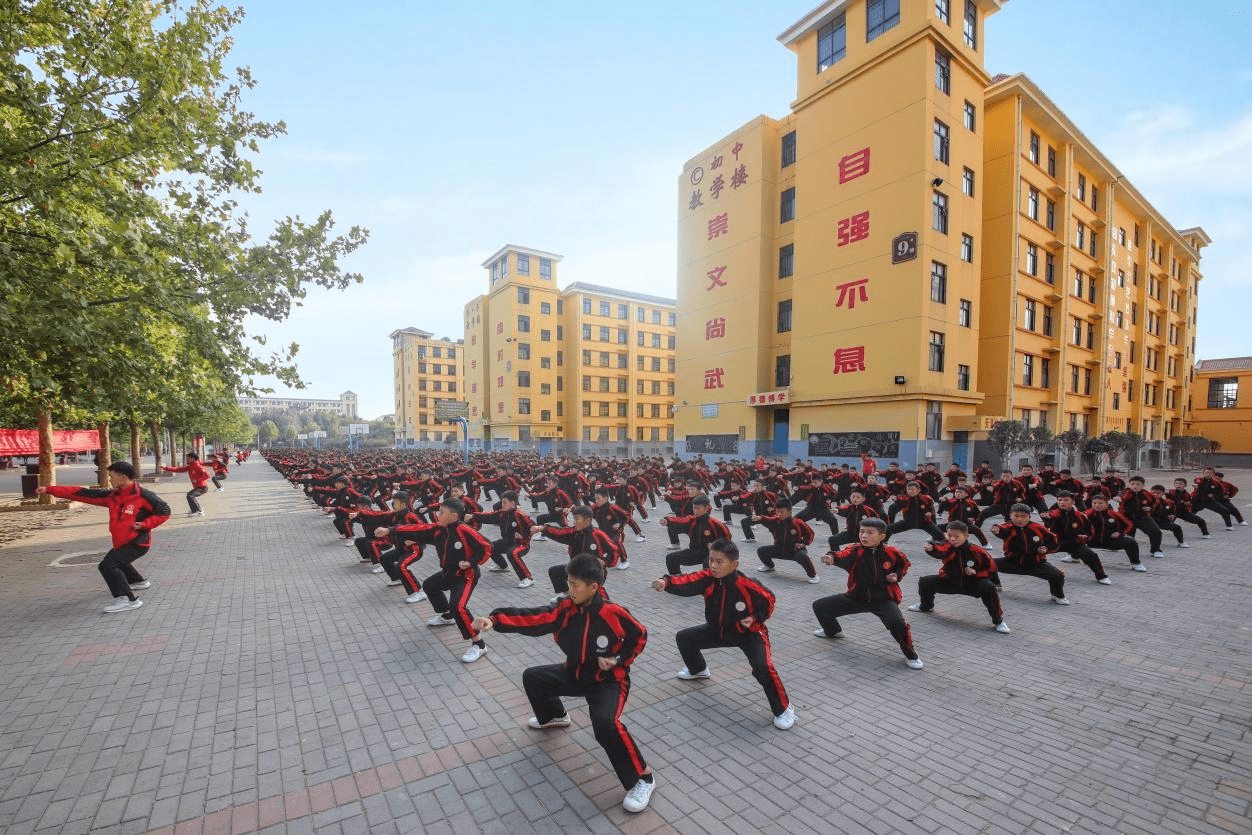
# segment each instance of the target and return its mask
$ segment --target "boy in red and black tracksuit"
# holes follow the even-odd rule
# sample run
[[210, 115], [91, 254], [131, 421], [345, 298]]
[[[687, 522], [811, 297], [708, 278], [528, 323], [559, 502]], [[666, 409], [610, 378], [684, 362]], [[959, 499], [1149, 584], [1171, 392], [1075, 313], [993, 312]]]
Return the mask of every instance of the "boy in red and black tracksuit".
[[1029, 505], [1041, 516], [1048, 511], [1048, 506], [1044, 496], [1044, 483], [1034, 472], [1032, 467], [1028, 465], [1022, 467], [1022, 472], [1015, 478], [1022, 486], [1022, 503]]
[[1141, 531], [1147, 534], [1149, 541], [1149, 549], [1152, 557], [1163, 557], [1162, 546], [1162, 531], [1153, 518], [1155, 499], [1151, 492], [1145, 490], [1145, 480], [1140, 476], [1130, 477], [1128, 489], [1120, 495], [1119, 512], [1129, 520], [1133, 527], [1132, 534]]
[[938, 472], [936, 466], [932, 463], [927, 463], [922, 471], [918, 473], [916, 477], [918, 481], [922, 483], [925, 493], [933, 499], [938, 497], [940, 487], [943, 483], [943, 474]]
[[772, 545], [757, 548], [757, 554], [762, 564], [757, 570], [763, 572], [775, 572], [775, 560], [795, 561], [804, 569], [810, 583], [816, 583], [818, 579], [813, 563], [806, 550], [807, 546], [813, 542], [813, 531], [804, 521], [791, 516], [792, 507], [789, 500], [780, 498], [774, 504], [775, 513], [771, 515], [753, 517], [753, 521], [762, 525], [770, 531], [774, 541]]
[[1174, 534], [1177, 543], [1180, 548], [1188, 548], [1182, 529], [1176, 520], [1176, 509], [1174, 504], [1165, 497], [1165, 486], [1157, 484], [1152, 486], [1152, 491], [1154, 499], [1153, 520], [1161, 530], [1162, 534], [1167, 530]]
[[187, 472], [193, 488], [185, 495], [189, 508], [188, 516], [194, 515], [203, 516], [203, 510], [196, 499], [208, 492], [207, 484], [210, 480], [210, 475], [200, 462], [197, 453], [186, 453], [186, 465], [181, 467], [163, 467], [162, 469], [167, 472], [178, 473]]
[[862, 488], [854, 487], [849, 496], [849, 503], [838, 508], [837, 515], [844, 519], [844, 531], [828, 538], [829, 552], [835, 552], [846, 545], [859, 541], [859, 530], [861, 521], [868, 518], [879, 518], [878, 512], [868, 504]]
[[361, 557], [362, 562], [369, 562], [379, 564], [382, 553], [392, 547], [389, 540], [384, 537], [375, 537], [376, 530], [380, 528], [391, 528], [404, 524], [409, 513], [409, 495], [401, 490], [391, 493], [390, 501], [391, 505], [390, 510], [380, 511], [362, 509], [351, 515], [351, 519], [360, 523], [362, 527], [362, 536], [355, 539], [354, 543]]
[[1010, 470], [1003, 470], [999, 481], [995, 482], [992, 489], [993, 493], [992, 504], [983, 510], [977, 520], [977, 526], [981, 527], [988, 518], [995, 515], [1001, 515], [1007, 521], [1010, 517], [1011, 509], [1014, 504], [1022, 503], [1026, 492], [1021, 482], [1015, 479]]
[[629, 512], [610, 501], [610, 490], [606, 487], [599, 487], [594, 490], [594, 503], [592, 507], [593, 518], [600, 530], [606, 533], [617, 548], [618, 558], [615, 568], [622, 571], [630, 567], [625, 546], [625, 532], [627, 524], [631, 518]]
[[[707, 568], [711, 543], [721, 539], [729, 539], [731, 535], [727, 526], [713, 517], [710, 512], [711, 508], [707, 496], [698, 496], [693, 499], [692, 515], [683, 517], [667, 517], [659, 521], [667, 529], [672, 553], [666, 555], [667, 574], [680, 575], [682, 566], [699, 565]], [[689, 537], [689, 548], [679, 550], [678, 535], [685, 532]]]
[[628, 792], [622, 806], [636, 813], [645, 809], [655, 784], [650, 768], [620, 718], [630, 691], [629, 667], [646, 645], [647, 631], [624, 607], [606, 600], [599, 592], [605, 576], [602, 562], [590, 554], [579, 554], [561, 569], [570, 579], [570, 596], [544, 608], [501, 608], [475, 622], [478, 629], [537, 636], [552, 635], [566, 657], [564, 663], [526, 668], [521, 681], [534, 713], [528, 724], [533, 729], [564, 728], [571, 724], [561, 696], [586, 697], [595, 737], [606, 753], [621, 784]]
[[625, 475], [618, 473], [611, 493], [614, 503], [627, 512], [629, 525], [639, 539], [636, 541], [642, 541], [646, 538], [633, 515], [633, 509], [637, 509], [641, 519], [647, 520], [648, 516], [643, 499], [638, 490], [627, 482]]
[[885, 503], [894, 496], [889, 487], [881, 482], [876, 474], [868, 477], [862, 490], [866, 504], [874, 510], [879, 517], [886, 517]]
[[1202, 538], [1206, 539], [1211, 538], [1206, 520], [1196, 514], [1193, 509], [1193, 498], [1187, 487], [1187, 482], [1185, 478], [1176, 478], [1173, 483], [1174, 487], [1165, 494], [1166, 499], [1173, 503], [1174, 514], [1177, 519], [1196, 525], [1200, 529]]
[[1060, 491], [1057, 495], [1056, 505], [1043, 516], [1042, 524], [1052, 532], [1057, 540], [1057, 552], [1067, 554], [1059, 560], [1067, 564], [1080, 560], [1092, 570], [1098, 582], [1103, 585], [1111, 585], [1111, 581], [1105, 572], [1099, 557], [1088, 545], [1094, 535], [1094, 530], [1086, 513], [1076, 508], [1073, 494], [1068, 491]]
[[968, 497], [968, 489], [962, 485], [958, 485], [952, 488], [953, 497], [939, 503], [938, 511], [946, 513], [947, 522], [959, 521], [967, 525], [967, 533], [972, 533], [980, 542], [983, 547], [988, 546], [988, 540], [985, 534], [977, 524], [977, 520], [980, 514], [980, 509], [975, 501]]
[[909, 607], [909, 611], [932, 612], [936, 594], [962, 595], [979, 598], [987, 610], [997, 631], [1008, 634], [1009, 628], [1005, 623], [997, 589], [990, 577], [996, 573], [995, 561], [984, 549], [969, 542], [968, 527], [963, 521], [948, 522], [943, 543], [926, 543], [923, 548], [927, 554], [942, 561], [938, 574], [921, 577], [918, 586], [920, 602]]
[[540, 492], [530, 494], [531, 504], [543, 503], [548, 510], [538, 515], [535, 520], [539, 525], [552, 524], [562, 526], [566, 524], [565, 512], [575, 505], [568, 493], [559, 487], [555, 476], [547, 476], [546, 481], [546, 489]]
[[494, 565], [490, 571], [507, 571], [510, 564], [518, 578], [518, 588], [527, 588], [533, 585], [532, 574], [522, 558], [530, 551], [531, 531], [534, 525], [531, 519], [517, 507], [518, 497], [514, 490], [509, 489], [500, 494], [500, 511], [473, 513], [473, 520], [481, 523], [498, 525], [501, 537], [491, 543], [491, 555]]
[[1222, 490], [1222, 495], [1219, 501], [1236, 521], [1242, 526], [1246, 526], [1247, 523], [1233, 501], [1239, 491], [1237, 486], [1224, 480], [1224, 473], [1220, 472], [1214, 471], [1214, 477], [1218, 483]]
[[[541, 531], [546, 538], [567, 545], [570, 558], [583, 553], [589, 553], [601, 560], [606, 569], [616, 566], [619, 557], [616, 547], [611, 538], [605, 532], [592, 527], [593, 514], [590, 508], [584, 505], [579, 505], [573, 509], [573, 527], [535, 526], [531, 531]], [[558, 596], [568, 592], [568, 585], [565, 572], [566, 564], [551, 566], [548, 573], [554, 591]]]
[[711, 545], [708, 568], [686, 575], [666, 575], [653, 582], [653, 589], [681, 596], [703, 596], [706, 623], [678, 631], [675, 642], [686, 666], [676, 676], [685, 680], [711, 677], [702, 650], [717, 647], [738, 647], [746, 655], [754, 677], [763, 687], [773, 715], [775, 726], [785, 730], [794, 725], [794, 717], [784, 688], [772, 661], [768, 631], [765, 622], [772, 614], [775, 601], [773, 592], [739, 572], [739, 548], [728, 539], [719, 539]]
[[229, 470], [226, 456], [220, 457], [215, 455], [208, 460], [213, 470], [211, 480], [217, 492], [222, 492], [224, 489], [220, 480], [227, 478]]
[[1146, 567], [1141, 564], [1138, 544], [1133, 536], [1133, 525], [1125, 516], [1111, 508], [1106, 497], [1098, 493], [1091, 500], [1092, 506], [1086, 516], [1092, 527], [1092, 537], [1089, 544], [1093, 548], [1124, 551], [1132, 565], [1132, 569], [1139, 572], [1146, 572]]
[[143, 603], [135, 596], [134, 589], [148, 588], [151, 584], [134, 568], [133, 563], [148, 553], [152, 542], [152, 530], [167, 521], [171, 512], [168, 504], [154, 493], [140, 486], [135, 480], [135, 470], [129, 462], [119, 461], [108, 466], [108, 477], [112, 489], [108, 490], [54, 485], [36, 488], [38, 493], [109, 508], [109, 529], [112, 546], [98, 565], [98, 569], [115, 601], [103, 611], [114, 613], [139, 608]]
[[835, 497], [834, 488], [827, 484], [820, 473], [812, 473], [807, 483], [801, 483], [793, 493], [792, 500], [793, 506], [796, 501], [805, 501], [805, 507], [795, 518], [807, 522], [815, 518], [829, 525], [831, 535], [839, 534], [838, 518], [831, 512], [831, 505]]
[[914, 648], [909, 626], [899, 607], [902, 596], [898, 581], [906, 574], [910, 564], [904, 553], [885, 543], [887, 525], [882, 519], [863, 519], [858, 530], [860, 544], [850, 546], [837, 553], [828, 553], [821, 560], [826, 564], [838, 567], [849, 573], [846, 593], [820, 598], [812, 603], [813, 611], [821, 627], [813, 632], [817, 637], [834, 638], [843, 632], [837, 617], [858, 613], [869, 612], [877, 616], [898, 643], [910, 668], [919, 669], [924, 666]]
[[935, 501], [923, 491], [923, 484], [915, 480], [906, 485], [904, 495], [898, 495], [889, 512], [893, 518], [898, 512], [902, 518], [887, 527], [888, 540], [894, 534], [913, 529], [919, 529], [926, 533], [935, 541], [940, 541], [945, 537], [935, 524]]
[[743, 496], [740, 503], [741, 510], [748, 516], [740, 522], [745, 542], [756, 542], [752, 529], [753, 518], [769, 515], [770, 511], [775, 505], [778, 499], [776, 494], [765, 490], [763, 483], [760, 480], [753, 482], [752, 489]]
[[1053, 495], [1058, 495], [1063, 491], [1072, 493], [1074, 507], [1079, 510], [1085, 510], [1086, 506], [1083, 483], [1072, 476], [1070, 469], [1063, 469], [1059, 471], [1058, 477], [1052, 484]]
[[1061, 606], [1070, 604], [1064, 593], [1064, 572], [1047, 562], [1047, 555], [1057, 548], [1057, 540], [1053, 533], [1042, 525], [1031, 521], [1031, 506], [1019, 503], [1010, 507], [1010, 525], [994, 525], [990, 531], [1002, 541], [1003, 557], [995, 560], [997, 574], [1013, 574], [1037, 577], [1048, 582], [1052, 600]]
[[485, 645], [473, 623], [468, 607], [469, 600], [480, 576], [479, 566], [491, 557], [491, 545], [480, 533], [461, 521], [464, 511], [459, 499], [446, 499], [438, 507], [436, 524], [400, 534], [402, 540], [432, 545], [439, 559], [440, 570], [426, 579], [422, 587], [437, 615], [427, 623], [433, 627], [455, 624], [471, 645], [461, 660], [470, 664], [485, 654]]
[[1111, 497], [1120, 495], [1126, 488], [1126, 482], [1116, 475], [1116, 470], [1110, 467], [1106, 469], [1105, 475], [1101, 480], [1101, 482], [1108, 492], [1109, 496]]

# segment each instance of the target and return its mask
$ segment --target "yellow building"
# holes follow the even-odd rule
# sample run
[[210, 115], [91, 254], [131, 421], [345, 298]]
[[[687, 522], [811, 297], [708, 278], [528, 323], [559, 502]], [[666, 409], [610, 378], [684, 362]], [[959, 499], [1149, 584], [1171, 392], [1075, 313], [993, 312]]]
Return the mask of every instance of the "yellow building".
[[455, 443], [460, 437], [459, 425], [455, 422], [442, 421], [436, 415], [436, 403], [443, 400], [455, 401], [464, 399], [464, 343], [460, 340], [453, 342], [449, 337], [435, 338], [433, 333], [410, 327], [394, 331], [389, 335], [393, 342], [393, 389], [395, 400], [395, 442], [398, 447]]
[[679, 178], [678, 239], [679, 354], [677, 432], [687, 451], [799, 457], [854, 457], [862, 451], [903, 462], [961, 459], [984, 396], [976, 390], [982, 211], [982, 98], [989, 78], [983, 67], [982, 23], [999, 2], [957, 3], [829, 0], [778, 37], [797, 57], [797, 96], [786, 119], [759, 117], [689, 160]]
[[1191, 413], [1184, 430], [1186, 435], [1198, 435], [1220, 443], [1220, 451], [1211, 458], [1216, 464], [1247, 466], [1252, 461], [1252, 356], [1198, 361], [1195, 365], [1193, 380], [1190, 387]]
[[471, 445], [495, 449], [528, 448], [539, 452], [618, 455], [667, 454], [673, 449], [673, 423], [669, 408], [674, 396], [674, 300], [578, 282], [558, 291], [557, 270], [562, 256], [508, 244], [482, 263], [489, 275], [489, 291], [465, 306], [467, 392]]
[[990, 78], [984, 68], [984, 21], [1002, 7], [999, 0], [828, 0], [778, 37], [797, 57], [797, 94], [785, 119], [758, 117], [685, 163], [678, 188], [678, 450], [851, 460], [864, 451], [911, 466], [925, 461], [969, 463], [990, 425], [1009, 417], [1052, 427], [1140, 432], [1155, 452], [1180, 425], [1185, 405], [1181, 392], [1192, 360], [1199, 250], [1209, 241], [1201, 229], [1175, 231], [1025, 76]]
[[1144, 464], [1164, 462], [1167, 439], [1181, 432], [1187, 406], [1185, 390], [1193, 361], [1200, 251], [1210, 241], [1201, 228], [1176, 230], [1028, 77], [999, 75], [986, 91], [983, 289], [980, 315], [979, 388], [987, 394], [984, 412], [1051, 427], [1056, 432], [1077, 428], [1093, 436], [1109, 431], [1134, 432], [1145, 438]]

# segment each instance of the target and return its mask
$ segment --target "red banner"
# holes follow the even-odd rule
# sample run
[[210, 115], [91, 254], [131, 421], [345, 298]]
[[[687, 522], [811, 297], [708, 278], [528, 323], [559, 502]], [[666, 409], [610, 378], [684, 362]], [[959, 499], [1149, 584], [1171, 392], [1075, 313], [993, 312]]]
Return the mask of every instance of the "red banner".
[[[38, 430], [22, 430], [0, 429], [0, 456], [34, 456], [39, 454]], [[95, 430], [52, 431], [53, 453], [80, 452], [95, 450], [99, 448], [99, 433]]]

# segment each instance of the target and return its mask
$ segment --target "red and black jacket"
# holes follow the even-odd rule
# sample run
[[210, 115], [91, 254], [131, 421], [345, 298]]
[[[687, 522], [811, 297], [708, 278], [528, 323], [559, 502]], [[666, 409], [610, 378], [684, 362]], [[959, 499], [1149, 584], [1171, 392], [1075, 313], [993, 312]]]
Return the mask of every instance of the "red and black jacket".
[[789, 553], [803, 550], [813, 542], [814, 534], [809, 525], [805, 522], [792, 516], [785, 518], [773, 515], [759, 517], [760, 523], [770, 531], [774, 539], [774, 544], [785, 553]]
[[1161, 527], [1168, 527], [1174, 524], [1177, 515], [1177, 511], [1173, 502], [1163, 496], [1154, 496], [1154, 504], [1152, 512], [1152, 519]]
[[[889, 545], [882, 545], [872, 548], [857, 544], [848, 546], [834, 556], [833, 565], [848, 572], [847, 596], [853, 600], [870, 603], [890, 600], [898, 603], [903, 599], [899, 581], [903, 578], [911, 564], [903, 552]], [[895, 573], [897, 582], [891, 583], [886, 579], [888, 575]]]
[[601, 560], [606, 568], [612, 568], [618, 563], [620, 554], [617, 546], [605, 532], [589, 526], [581, 530], [573, 527], [554, 527], [546, 524], [541, 532], [548, 538], [567, 545], [570, 558], [582, 553], [589, 553]]
[[[114, 548], [129, 544], [145, 549], [151, 546], [151, 530], [167, 521], [170, 515], [169, 505], [155, 494], [133, 481], [126, 486], [110, 490], [64, 486], [48, 486], [47, 492], [56, 497], [109, 508], [109, 531]], [[133, 525], [137, 522], [141, 524], [140, 530], [134, 530]]]
[[992, 503], [995, 507], [1007, 508], [1016, 503], [1021, 503], [1026, 498], [1026, 492], [1023, 484], [1016, 479], [1002, 479], [994, 483]]
[[[971, 542], [967, 541], [958, 547], [947, 542], [926, 546], [925, 551], [932, 557], [943, 561], [938, 573], [942, 579], [955, 582], [963, 592], [967, 587], [974, 587], [981, 579], [986, 579], [996, 572], [996, 567], [993, 559], [987, 551]], [[972, 575], [968, 575], [965, 570], [968, 566], [976, 572]]]
[[188, 473], [193, 488], [200, 488], [205, 486], [211, 478], [208, 472], [198, 460], [192, 460], [182, 467], [163, 467], [164, 471], [178, 473], [184, 472]]
[[1129, 535], [1133, 529], [1133, 524], [1123, 514], [1110, 508], [1106, 508], [1102, 513], [1095, 510], [1087, 511], [1086, 516], [1092, 527], [1092, 544], [1115, 543]]
[[993, 529], [993, 533], [1002, 540], [1003, 553], [1007, 560], [1024, 565], [1035, 565], [1045, 562], [1048, 553], [1057, 550], [1058, 544], [1057, 538], [1049, 529], [1038, 523], [1030, 522], [1023, 527], [1012, 524], [1000, 525]]
[[[502, 608], [494, 610], [490, 616], [496, 630], [504, 633], [513, 632], [533, 636], [553, 634], [556, 643], [565, 655], [564, 667], [578, 683], [589, 684], [610, 680], [622, 681], [628, 679], [630, 665], [646, 645], [647, 629], [624, 607], [596, 595], [585, 606], [579, 606], [567, 597], [552, 606], [533, 608]], [[607, 670], [601, 670], [598, 661], [600, 657], [616, 658], [618, 662]]]
[[670, 516], [662, 520], [667, 528], [673, 526], [682, 528], [682, 533], [686, 533], [689, 537], [689, 549], [695, 554], [707, 559], [710, 545], [720, 539], [731, 539], [731, 533], [725, 524], [708, 513], [698, 516], [694, 515], [686, 516]]
[[1191, 493], [1185, 489], [1175, 488], [1166, 492], [1166, 499], [1173, 504], [1175, 514], [1185, 514], [1191, 512], [1193, 498]]
[[[469, 577], [477, 573], [477, 567], [491, 557], [491, 544], [475, 529], [464, 523], [457, 522], [451, 525], [417, 525], [396, 527], [395, 532], [399, 540], [433, 545], [439, 557], [442, 575], [450, 579], [458, 576]], [[459, 564], [462, 560], [470, 563], [469, 569], [462, 569]]]
[[964, 522], [972, 528], [977, 526], [977, 520], [981, 512], [977, 503], [972, 498], [958, 499], [956, 497], [939, 502], [939, 510], [946, 513], [947, 522], [958, 521]]
[[872, 507], [865, 503], [858, 505], [849, 503], [838, 508], [835, 514], [846, 520], [846, 530], [855, 532], [859, 529], [861, 521], [867, 518], [880, 518], [878, 512]]
[[823, 483], [814, 484], [809, 483], [800, 485], [794, 490], [793, 495], [796, 500], [804, 500], [807, 509], [811, 508], [815, 510], [829, 508], [835, 497], [834, 489], [830, 485]]
[[600, 529], [606, 533], [621, 549], [625, 529], [630, 519], [630, 513], [619, 506], [610, 501], [602, 505], [596, 504], [591, 507], [593, 518]]
[[916, 527], [933, 523], [935, 516], [935, 507], [934, 500], [924, 492], [920, 492], [915, 496], [910, 496], [906, 494], [897, 496], [889, 511], [892, 518], [898, 513], [901, 513], [903, 523]]
[[[678, 596], [704, 596], [706, 622], [717, 629], [717, 637], [722, 640], [733, 640], [755, 633], [767, 632], [765, 622], [773, 611], [776, 596], [761, 584], [737, 571], [717, 579], [708, 569], [687, 574], [667, 575], [661, 578], [665, 583], [665, 591]], [[740, 622], [747, 617], [752, 617], [752, 624], [745, 628]]]
[[1056, 506], [1043, 516], [1043, 523], [1057, 538], [1059, 550], [1067, 550], [1071, 547], [1089, 542], [1094, 534], [1093, 527], [1086, 513], [1076, 508], [1065, 509]]
[[1119, 512], [1128, 519], [1133, 521], [1142, 518], [1152, 516], [1156, 500], [1153, 494], [1146, 490], [1142, 489], [1138, 491], [1128, 489], [1121, 494], [1119, 504]]
[[490, 524], [498, 524], [501, 535], [501, 539], [513, 546], [523, 545], [529, 548], [532, 527], [534, 523], [523, 511], [516, 507], [511, 510], [503, 510], [488, 512], [474, 512], [474, 521]]

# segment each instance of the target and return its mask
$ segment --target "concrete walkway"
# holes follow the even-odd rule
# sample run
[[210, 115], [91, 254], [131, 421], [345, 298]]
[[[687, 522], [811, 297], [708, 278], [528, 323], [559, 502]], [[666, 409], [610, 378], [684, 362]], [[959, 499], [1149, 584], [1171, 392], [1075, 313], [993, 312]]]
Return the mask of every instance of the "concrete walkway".
[[[1189, 550], [1166, 545], [1166, 559], [1146, 559], [1148, 574], [1131, 573], [1124, 558], [1108, 557], [1112, 587], [1099, 586], [1083, 566], [1068, 566], [1070, 607], [1051, 606], [1042, 581], [1005, 576], [1004, 610], [1012, 635], [994, 633], [978, 600], [941, 596], [935, 614], [909, 614], [925, 670], [911, 671], [876, 618], [851, 616], [839, 641], [813, 638], [812, 599], [844, 590], [845, 574], [829, 567], [814, 586], [790, 563], [766, 579], [780, 601], [771, 628], [776, 662], [799, 718], [792, 731], [779, 732], [741, 654], [731, 649], [710, 651], [711, 680], [679, 682], [674, 631], [702, 620], [702, 602], [654, 593], [646, 584], [662, 572], [665, 538], [653, 514], [647, 544], [630, 543], [632, 568], [610, 574], [607, 587], [650, 628], [650, 644], [635, 665], [625, 720], [658, 775], [651, 809], [633, 816], [619, 808], [623, 794], [590, 730], [585, 706], [570, 700], [572, 729], [539, 733], [523, 727], [531, 712], [519, 684], [525, 666], [560, 660], [551, 640], [490, 634], [486, 658], [467, 666], [457, 659], [466, 646], [455, 629], [428, 629], [429, 604], [408, 605], [338, 542], [329, 523], [258, 457], [231, 472], [226, 492], [204, 496], [205, 519], [185, 519], [185, 480], [157, 486], [178, 514], [156, 533], [156, 547], [137, 566], [154, 583], [136, 612], [102, 615], [109, 598], [93, 563], [108, 546], [102, 510], [0, 548], [0, 830], [9, 833], [168, 833], [777, 832], [926, 832], [1248, 832], [1252, 789], [1252, 656], [1247, 601], [1252, 579], [1252, 526], [1203, 540], [1188, 526]], [[478, 613], [502, 604], [546, 604], [545, 568], [564, 559], [562, 545], [536, 542], [530, 558], [537, 586], [518, 591], [511, 574], [485, 574], [472, 603]], [[916, 579], [937, 569], [912, 531], [894, 541], [915, 563], [904, 583], [906, 604], [916, 601]], [[1247, 508], [1252, 473], [1233, 473]], [[755, 575], [756, 556], [745, 547], [743, 567]]]

